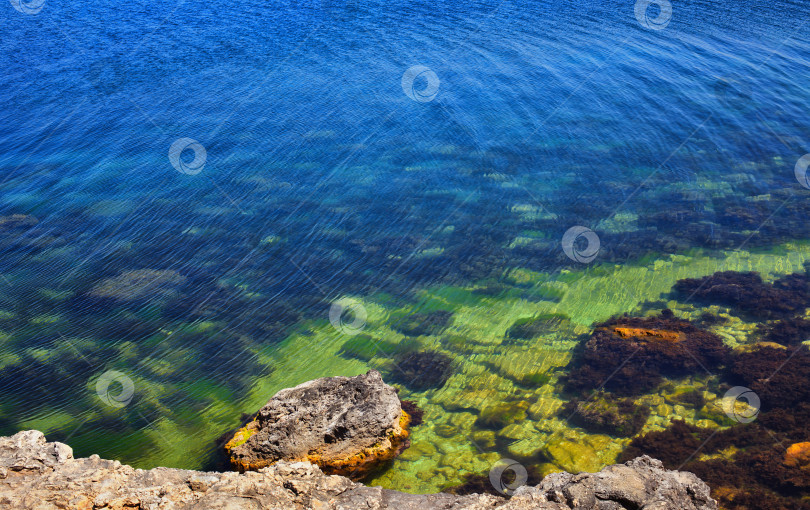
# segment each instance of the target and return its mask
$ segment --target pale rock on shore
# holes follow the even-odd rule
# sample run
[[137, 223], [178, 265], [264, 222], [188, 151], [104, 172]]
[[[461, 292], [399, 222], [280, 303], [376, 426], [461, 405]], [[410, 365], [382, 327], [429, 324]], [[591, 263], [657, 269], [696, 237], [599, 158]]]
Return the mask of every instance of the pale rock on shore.
[[622, 465], [609, 466], [598, 473], [567, 474], [563, 473], [549, 475], [536, 487], [520, 487], [510, 499], [487, 495], [456, 496], [447, 494], [412, 495], [356, 483], [342, 476], [327, 476], [316, 466], [306, 462], [279, 462], [258, 471], [217, 473], [165, 468], [142, 470], [96, 456], [74, 459], [71, 447], [61, 443], [47, 441], [40, 431], [28, 430], [0, 439], [0, 508], [28, 510], [72, 509], [87, 510], [182, 510], [201, 509], [224, 510], [302, 509], [335, 510], [366, 509], [429, 510], [433, 509], [460, 510], [522, 510], [527, 509], [550, 510], [592, 509], [597, 510], [717, 510], [717, 505], [710, 497], [708, 486], [691, 473], [664, 470], [661, 463], [648, 457], [641, 457]]

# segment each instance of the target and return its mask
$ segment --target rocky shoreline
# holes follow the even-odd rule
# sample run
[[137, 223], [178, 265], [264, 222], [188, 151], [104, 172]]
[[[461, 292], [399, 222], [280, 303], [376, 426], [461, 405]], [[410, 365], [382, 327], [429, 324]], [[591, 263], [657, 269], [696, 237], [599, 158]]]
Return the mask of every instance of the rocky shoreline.
[[356, 483], [371, 469], [389, 461], [408, 446], [408, 427], [411, 420], [392, 387], [384, 383], [378, 371], [352, 377], [328, 377], [310, 381], [278, 392], [246, 425], [235, 432], [225, 447], [235, 472], [203, 472], [170, 468], [138, 469], [96, 456], [75, 459], [69, 445], [47, 441], [42, 431], [28, 430], [0, 439], [0, 508], [39, 510], [49, 509], [108, 510], [249, 509], [465, 509], [618, 510], [622, 509], [673, 510], [716, 510], [709, 487], [692, 473], [666, 470], [661, 462], [643, 455], [622, 465], [610, 465], [598, 473], [557, 473], [546, 476], [537, 486], [526, 485], [515, 465], [490, 472], [491, 485], [510, 499], [491, 494], [441, 494], [415, 495]]
[[101, 459], [98, 455], [75, 459], [69, 446], [56, 442], [48, 442], [40, 431], [28, 430], [0, 439], [0, 507], [24, 510], [67, 509], [88, 510], [170, 510], [213, 509], [221, 510], [304, 509], [378, 509], [419, 510], [442, 509], [563, 510], [580, 509], [609, 510], [635, 509], [656, 510], [716, 510], [718, 505], [711, 499], [709, 487], [691, 473], [665, 470], [659, 461], [644, 456], [621, 465], [608, 466], [598, 473], [569, 474], [563, 473], [548, 475], [538, 486], [518, 488], [510, 499], [484, 494], [457, 496], [449, 494], [414, 495], [360, 484], [340, 475], [326, 475], [316, 466], [307, 462], [279, 462], [258, 471], [238, 472], [202, 472], [160, 467], [148, 470], [135, 469], [117, 461]]

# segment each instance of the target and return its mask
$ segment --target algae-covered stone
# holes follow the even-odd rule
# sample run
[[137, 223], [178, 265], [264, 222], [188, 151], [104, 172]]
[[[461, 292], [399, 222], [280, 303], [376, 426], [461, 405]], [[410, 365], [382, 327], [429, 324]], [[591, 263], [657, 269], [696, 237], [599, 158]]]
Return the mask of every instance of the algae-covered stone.
[[499, 430], [514, 422], [526, 419], [526, 411], [530, 404], [524, 400], [519, 402], [507, 402], [495, 404], [482, 409], [475, 423], [475, 425], [481, 428], [493, 430]]
[[410, 461], [415, 461], [433, 457], [437, 455], [437, 449], [432, 443], [425, 440], [420, 441], [412, 441], [411, 446], [404, 451], [398, 458], [399, 460]]
[[171, 270], [140, 269], [124, 272], [117, 276], [103, 280], [97, 284], [89, 291], [88, 296], [99, 299], [108, 299], [118, 301], [130, 301], [142, 299], [147, 299], [151, 300], [175, 296], [180, 286], [188, 279], [176, 271]]
[[535, 402], [531, 404], [528, 410], [529, 417], [533, 420], [538, 421], [552, 416], [558, 412], [563, 403], [559, 398], [549, 395], [544, 395], [539, 397]]
[[519, 376], [517, 382], [523, 386], [527, 387], [532, 388], [543, 386], [549, 383], [552, 377], [546, 372], [542, 371], [538, 371], [536, 372], [532, 372]]
[[437, 351], [418, 351], [414, 352], [404, 352], [396, 356], [393, 361], [392, 374], [393, 380], [415, 391], [421, 391], [442, 387], [450, 376], [454, 368], [453, 360], [445, 354]]
[[471, 353], [476, 351], [480, 347], [476, 342], [465, 336], [453, 334], [449, 335], [446, 335], [442, 337], [440, 342], [443, 347], [451, 351], [461, 353]]
[[469, 412], [458, 412], [456, 413], [451, 413], [450, 418], [450, 423], [458, 429], [461, 430], [465, 430], [471, 428], [476, 419], [475, 415]]
[[453, 312], [439, 310], [426, 313], [412, 313], [400, 311], [392, 314], [389, 322], [392, 328], [406, 335], [413, 336], [433, 335], [441, 333], [449, 325], [452, 320]]
[[626, 437], [634, 435], [641, 431], [650, 414], [650, 409], [646, 406], [637, 404], [630, 399], [618, 399], [607, 394], [599, 394], [589, 399], [579, 400], [572, 400], [562, 408], [562, 413], [573, 423], [593, 432], [603, 432], [614, 435]]
[[507, 338], [512, 339], [526, 340], [534, 338], [542, 334], [554, 332], [562, 328], [567, 326], [570, 320], [565, 314], [555, 313], [547, 313], [531, 317], [522, 318], [515, 321], [506, 333]]
[[536, 436], [536, 430], [533, 422], [529, 420], [523, 420], [508, 425], [497, 432], [497, 437], [509, 439], [513, 441], [524, 438], [528, 438]]
[[553, 463], [566, 471], [573, 473], [586, 472], [596, 472], [603, 466], [597, 453], [592, 447], [581, 442], [570, 441], [565, 439], [559, 439], [545, 446], [543, 450], [546, 455]]
[[542, 452], [543, 448], [543, 444], [536, 438], [525, 438], [520, 440], [511, 442], [507, 448], [508, 453], [514, 457], [523, 458], [534, 458]]
[[433, 429], [436, 434], [441, 437], [448, 438], [452, 437], [458, 433], [458, 429], [450, 424], [439, 424], [441, 425], [436, 425]]
[[369, 335], [365, 334], [358, 334], [348, 339], [341, 347], [339, 354], [348, 357], [353, 357], [367, 362], [376, 356], [388, 357], [405, 352], [410, 352], [418, 350], [421, 345], [416, 339], [405, 338], [398, 342], [390, 340], [376, 339]]
[[493, 402], [502, 401], [510, 396], [515, 389], [514, 383], [480, 365], [467, 364], [463, 366], [465, 372], [453, 374], [444, 385], [443, 390], [432, 397], [432, 401], [447, 411], [468, 411], [482, 408]]
[[478, 430], [473, 433], [472, 438], [479, 448], [484, 449], [493, 449], [496, 445], [496, 432], [489, 430]]

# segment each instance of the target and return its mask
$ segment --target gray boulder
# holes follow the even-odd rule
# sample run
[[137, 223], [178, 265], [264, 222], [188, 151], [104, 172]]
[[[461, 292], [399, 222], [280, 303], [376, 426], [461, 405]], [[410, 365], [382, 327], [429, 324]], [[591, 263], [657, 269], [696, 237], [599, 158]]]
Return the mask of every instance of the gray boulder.
[[408, 415], [404, 413], [394, 388], [384, 383], [379, 372], [372, 370], [365, 374], [352, 377], [329, 377], [317, 379], [278, 392], [245, 427], [239, 429], [225, 447], [232, 465], [239, 471], [257, 470], [280, 461], [306, 461], [318, 465], [325, 473], [345, 475], [358, 480], [369, 471], [398, 455], [408, 446]]

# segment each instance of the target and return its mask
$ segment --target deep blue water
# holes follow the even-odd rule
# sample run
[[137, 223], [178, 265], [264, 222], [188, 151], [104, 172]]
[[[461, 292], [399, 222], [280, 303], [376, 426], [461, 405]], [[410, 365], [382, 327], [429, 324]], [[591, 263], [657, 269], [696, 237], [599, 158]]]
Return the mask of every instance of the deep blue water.
[[[210, 376], [239, 392], [263, 371], [238, 355], [253, 345], [276, 342], [301, 319], [326, 316], [327, 304], [338, 295], [386, 292], [405, 302], [423, 285], [491, 281], [513, 266], [551, 272], [577, 264], [566, 258], [558, 242], [569, 226], [584, 225], [600, 233], [602, 260], [621, 263], [648, 255], [707, 247], [765, 246], [810, 234], [793, 163], [810, 149], [808, 8], [803, 1], [673, 2], [671, 20], [661, 31], [642, 27], [630, 2], [220, 2], [47, 2], [36, 15], [3, 6], [0, 48], [0, 214], [34, 216], [37, 223], [2, 224], [0, 308], [13, 314], [1, 319], [6, 355], [22, 355], [24, 363], [0, 369], [3, 431], [56, 411], [82, 415], [81, 405], [64, 404], [98, 368], [121, 366], [120, 342], [147, 342], [158, 328], [215, 319], [227, 331], [204, 346], [192, 337], [176, 345], [204, 351], [204, 361], [173, 360], [184, 369], [165, 383]], [[100, 281], [136, 269], [174, 270], [185, 277], [179, 296], [106, 309], [86, 296]], [[206, 151], [204, 168], [192, 176], [175, 170], [167, 154], [179, 138], [195, 139]], [[418, 64], [435, 74], [435, 82], [417, 79], [414, 90], [439, 85], [432, 101], [416, 102], [403, 92], [402, 75]], [[63, 337], [87, 341], [43, 360], [30, 349], [48, 349]], [[605, 229], [605, 220], [628, 213], [638, 216], [636, 229]], [[119, 430], [122, 425], [93, 419], [87, 430]], [[506, 249], [517, 235], [535, 239], [524, 247]], [[155, 420], [164, 407], [138, 411]], [[60, 315], [55, 327], [39, 317]], [[75, 429], [52, 428], [63, 439]], [[425, 249], [440, 253], [432, 257], [414, 257]], [[767, 195], [753, 206], [748, 197]], [[528, 204], [535, 215], [518, 214]]]

